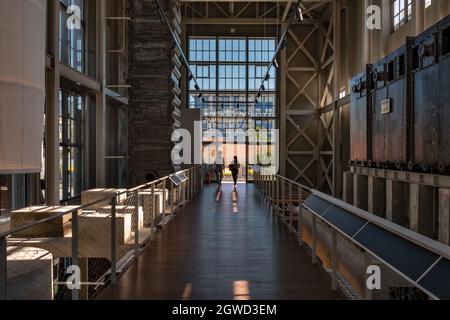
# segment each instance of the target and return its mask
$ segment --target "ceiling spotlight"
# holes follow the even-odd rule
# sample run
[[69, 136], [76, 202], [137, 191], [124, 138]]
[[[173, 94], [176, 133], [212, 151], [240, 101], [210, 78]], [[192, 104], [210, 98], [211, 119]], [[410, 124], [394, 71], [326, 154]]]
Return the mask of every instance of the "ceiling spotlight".
[[269, 81], [270, 78], [270, 74], [267, 74], [265, 77], [264, 81]]
[[277, 59], [275, 59], [274, 62], [274, 66], [278, 69], [279, 69], [279, 65]]
[[202, 103], [206, 104], [206, 101], [204, 97], [201, 98]]
[[189, 74], [188, 79], [188, 81], [192, 81], [193, 79], [193, 75], [191, 74]]
[[201, 93], [199, 93], [198, 98], [202, 98], [203, 96], [203, 94]]
[[304, 20], [302, 10], [300, 6], [301, 0], [298, 0], [296, 7], [296, 8], [295, 12], [297, 21], [300, 22]]
[[200, 88], [198, 84], [195, 84], [194, 87], [196, 91], [200, 91]]
[[259, 92], [258, 91], [257, 98], [260, 98], [262, 94], [263, 93]]
[[255, 104], [258, 104], [258, 99], [255, 99]]
[[282, 41], [282, 47], [281, 45], [282, 49], [286, 49], [287, 45], [287, 40], [285, 37]]
[[266, 89], [264, 85], [265, 84], [262, 84], [261, 89], [263, 91], [267, 90]]

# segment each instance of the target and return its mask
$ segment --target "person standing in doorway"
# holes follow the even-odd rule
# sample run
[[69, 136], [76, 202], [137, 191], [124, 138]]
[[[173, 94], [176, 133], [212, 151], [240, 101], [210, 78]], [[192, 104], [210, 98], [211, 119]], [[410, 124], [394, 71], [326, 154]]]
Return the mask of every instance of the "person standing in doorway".
[[230, 165], [229, 168], [231, 172], [233, 179], [234, 184], [234, 188], [236, 191], [238, 177], [240, 166], [237, 156], [235, 156], [233, 161]]
[[220, 150], [220, 152], [218, 152], [214, 163], [214, 168], [216, 176], [216, 180], [217, 182], [218, 188], [221, 188], [223, 177], [224, 163], [223, 154]]

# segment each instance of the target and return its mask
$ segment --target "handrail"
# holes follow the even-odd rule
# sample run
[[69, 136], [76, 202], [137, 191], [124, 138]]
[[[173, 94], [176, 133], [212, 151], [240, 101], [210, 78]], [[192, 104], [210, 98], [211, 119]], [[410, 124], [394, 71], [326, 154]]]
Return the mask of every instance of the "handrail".
[[[156, 184], [160, 183], [170, 178], [172, 174], [159, 179], [124, 191], [115, 193], [114, 197], [108, 196], [99, 200], [94, 201], [88, 204], [76, 206], [47, 206], [47, 207], [56, 209], [65, 207], [67, 208], [71, 207], [72, 209], [66, 212], [58, 214], [53, 215], [53, 216], [38, 220], [28, 224], [6, 231], [0, 232], [0, 238], [4, 238], [19, 232], [26, 230], [44, 223], [49, 222], [81, 210], [85, 210], [87, 208], [102, 202], [108, 201], [121, 195], [131, 193], [141, 189], [144, 189]], [[182, 173], [187, 172], [192, 169], [201, 168], [201, 164], [188, 169], [182, 170], [173, 174], [178, 174]]]
[[[106, 226], [105, 243], [108, 247], [104, 248], [110, 256], [111, 267], [108, 272], [110, 276], [109, 281], [114, 284], [117, 280], [117, 272], [122, 263], [122, 259], [125, 259], [123, 263], [128, 263], [131, 259], [139, 256], [143, 248], [152, 238], [160, 227], [164, 227], [170, 219], [174, 218], [177, 211], [188, 201], [194, 198], [195, 194], [203, 188], [203, 165], [196, 165], [151, 182], [123, 191], [110, 190], [109, 195], [101, 199], [93, 201], [87, 204], [75, 206], [43, 206], [42, 209], [64, 210], [53, 215], [0, 233], [0, 300], [6, 300], [8, 296], [7, 277], [8, 238], [23, 231], [45, 223], [51, 222], [71, 214], [71, 226], [72, 230], [70, 254], [73, 266], [78, 266], [80, 251], [80, 240], [79, 219], [84, 210], [102, 203], [108, 203], [111, 207], [111, 216], [110, 230]], [[117, 210], [118, 197], [126, 194], [124, 201], [126, 208], [130, 202], [135, 206], [132, 212], [131, 224], [127, 227], [135, 228], [133, 236], [134, 240], [133, 249], [121, 248], [129, 251], [125, 253], [125, 257], [121, 258], [118, 249], [124, 243], [118, 244], [119, 237], [117, 233], [118, 209]], [[147, 200], [147, 210], [151, 210], [151, 221], [148, 227], [150, 234], [141, 234], [140, 223], [141, 197], [140, 190], [150, 190], [152, 198], [150, 205]], [[156, 186], [161, 185], [164, 190], [169, 190], [170, 197], [163, 196], [161, 213], [156, 212], [157, 201], [154, 197]], [[80, 289], [71, 289], [72, 293], [72, 299], [77, 301], [80, 297]], [[177, 183], [170, 179], [176, 175], [183, 175], [184, 179]], [[162, 219], [161, 223], [155, 220], [158, 213]], [[79, 285], [90, 286], [93, 282], [87, 282]], [[142, 204], [142, 211], [145, 211], [145, 200]], [[66, 238], [64, 236], [54, 238]], [[100, 284], [97, 280], [94, 284]]]
[[[365, 211], [324, 193], [307, 187], [280, 175], [258, 173], [255, 178], [257, 186], [261, 194], [272, 207], [275, 212], [282, 216], [284, 221], [286, 213], [294, 211], [298, 213], [298, 227], [297, 234], [299, 238], [299, 244], [303, 244], [301, 232], [302, 216], [302, 207], [312, 213], [312, 257], [313, 263], [317, 263], [317, 220], [321, 220], [331, 227], [330, 232], [332, 236], [331, 248], [332, 258], [332, 275], [333, 290], [337, 289], [338, 278], [337, 255], [337, 242], [336, 237], [338, 233], [349, 240], [358, 247], [363, 249], [369, 254], [381, 261], [385, 260], [357, 241], [356, 236], [360, 234], [370, 224], [379, 228], [401, 239], [405, 240], [423, 249], [437, 257], [432, 263], [430, 267], [421, 274], [417, 279], [413, 279], [406, 274], [387, 262], [384, 263], [400, 276], [409, 281], [410, 283], [424, 292], [434, 299], [439, 299], [436, 295], [422, 286], [420, 282], [441, 259], [445, 259], [450, 260], [450, 247], [432, 239]], [[285, 204], [294, 201], [290, 195], [287, 199], [285, 193], [285, 182], [310, 191], [309, 198], [314, 197], [320, 198], [328, 204], [327, 209], [323, 212], [316, 212], [317, 210], [311, 209], [305, 201], [306, 199], [299, 198], [299, 209], [298, 211], [293, 208], [286, 207]], [[350, 235], [343, 231], [339, 226], [334, 224], [325, 218], [325, 212], [333, 212], [333, 207], [341, 209], [361, 219], [365, 222], [361, 228], [354, 234]], [[279, 196], [281, 188], [283, 190], [282, 197]], [[282, 182], [282, 188], [278, 185]]]
[[283, 180], [288, 182], [301, 188], [309, 191], [311, 192], [314, 190], [311, 188], [306, 186], [292, 180], [282, 176], [278, 174], [276, 176]]
[[450, 260], [450, 247], [432, 239], [398, 225], [389, 221], [350, 205], [347, 203], [316, 190], [312, 193], [325, 200], [362, 218], [404, 239], [412, 242], [423, 248], [433, 252]]

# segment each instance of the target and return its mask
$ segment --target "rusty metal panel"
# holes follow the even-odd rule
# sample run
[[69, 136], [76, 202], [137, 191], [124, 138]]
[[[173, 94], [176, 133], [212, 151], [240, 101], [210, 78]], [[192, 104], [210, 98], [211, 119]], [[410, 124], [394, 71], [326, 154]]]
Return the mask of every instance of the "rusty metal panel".
[[438, 169], [442, 171], [450, 171], [450, 92], [449, 88], [450, 80], [450, 16], [443, 20], [439, 26], [441, 46], [440, 44], [441, 52], [439, 74], [439, 126], [440, 130], [439, 135], [439, 158]]
[[414, 54], [414, 64], [415, 69], [413, 74], [414, 80], [414, 162], [423, 170], [427, 171], [437, 164], [439, 156], [439, 85], [439, 66], [437, 63], [437, 56], [435, 42], [437, 32], [437, 28], [433, 27], [417, 37], [415, 41]]
[[388, 90], [388, 98], [391, 102], [391, 112], [384, 115], [385, 121], [385, 161], [397, 166], [406, 164], [406, 151], [405, 112], [406, 78], [398, 80], [389, 85]]
[[372, 113], [372, 160], [379, 166], [385, 159], [385, 129], [384, 116], [382, 113], [382, 102], [387, 99], [386, 74], [385, 69], [386, 59], [384, 58], [373, 65], [373, 69], [371, 75], [373, 88], [372, 95], [373, 112]]
[[373, 128], [373, 136], [372, 153], [374, 165], [378, 167], [393, 167], [400, 168], [406, 163], [405, 118], [406, 82], [406, 48], [402, 47], [382, 59], [373, 66], [373, 70], [372, 77], [374, 82], [373, 101], [373, 114], [372, 118]]
[[365, 72], [352, 79], [351, 84], [352, 89], [350, 113], [350, 129], [351, 127], [350, 136], [350, 157], [351, 161], [360, 163], [367, 160], [367, 130], [366, 121], [367, 117], [366, 98], [367, 89], [366, 86], [366, 75]]
[[439, 159], [438, 157], [439, 162], [438, 165], [447, 167], [446, 170], [450, 165], [450, 91], [449, 87], [450, 81], [450, 58], [447, 54], [447, 57], [441, 61], [440, 70], [440, 77], [439, 81], [440, 89], [439, 117], [440, 118], [439, 125]]
[[438, 65], [435, 65], [416, 72], [414, 76], [414, 130], [415, 152], [415, 162], [424, 169], [429, 166], [437, 162], [438, 156], [439, 122], [438, 118], [439, 114], [437, 82], [439, 81], [438, 74]]
[[[411, 170], [450, 172], [450, 90], [448, 89], [450, 69], [450, 16], [416, 37], [408, 39], [407, 44], [382, 59], [352, 80], [352, 91], [350, 112], [351, 134], [350, 143], [352, 164]], [[361, 90], [361, 83], [367, 84]], [[369, 75], [367, 80], [365, 74]]]
[[387, 57], [387, 98], [390, 102], [390, 108], [389, 112], [383, 114], [385, 126], [385, 162], [395, 166], [398, 169], [402, 168], [407, 162], [406, 155], [406, 74], [406, 47], [404, 46], [394, 52]]

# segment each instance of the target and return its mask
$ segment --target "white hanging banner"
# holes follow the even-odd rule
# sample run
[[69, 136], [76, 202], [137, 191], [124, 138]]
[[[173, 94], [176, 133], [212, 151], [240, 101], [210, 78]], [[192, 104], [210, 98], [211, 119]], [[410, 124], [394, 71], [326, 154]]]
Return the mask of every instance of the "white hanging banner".
[[46, 26], [46, 0], [0, 0], [0, 138], [0, 174], [25, 173], [36, 173], [41, 171], [41, 153], [44, 130], [45, 80]]

